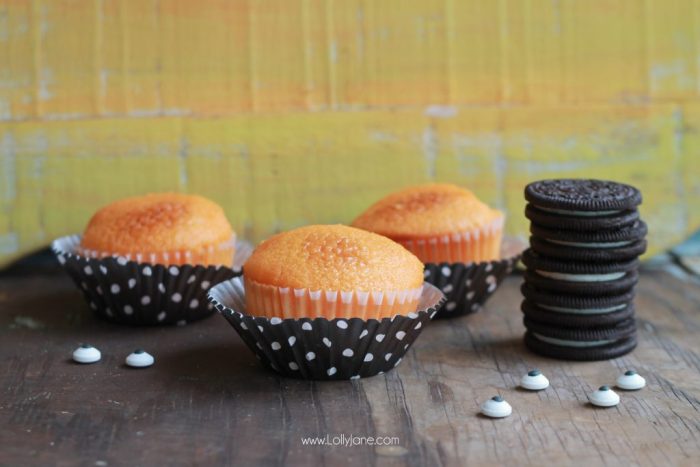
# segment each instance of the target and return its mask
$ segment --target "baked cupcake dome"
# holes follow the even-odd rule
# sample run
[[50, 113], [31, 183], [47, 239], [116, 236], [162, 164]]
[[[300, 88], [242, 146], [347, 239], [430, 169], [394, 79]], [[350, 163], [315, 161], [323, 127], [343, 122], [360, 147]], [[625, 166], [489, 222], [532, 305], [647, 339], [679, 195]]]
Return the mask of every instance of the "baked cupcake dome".
[[358, 317], [366, 319], [387, 317], [414, 312], [419, 301], [423, 279], [423, 264], [412, 254], [398, 244], [385, 237], [352, 227], [340, 225], [311, 225], [275, 235], [257, 247], [244, 266], [247, 311], [250, 315], [285, 318], [322, 317], [329, 319]]
[[427, 184], [406, 188], [382, 198], [353, 221], [353, 226], [380, 234], [395, 240], [414, 253], [425, 263], [456, 262], [479, 262], [499, 259], [504, 215], [499, 211], [491, 208], [482, 202], [469, 190], [450, 184]]
[[81, 254], [92, 257], [121, 256], [141, 262], [168, 264], [232, 265], [234, 250], [234, 233], [221, 207], [215, 203], [201, 196], [175, 193], [162, 193], [126, 198], [112, 203], [102, 208], [91, 218], [83, 235], [79, 249]]

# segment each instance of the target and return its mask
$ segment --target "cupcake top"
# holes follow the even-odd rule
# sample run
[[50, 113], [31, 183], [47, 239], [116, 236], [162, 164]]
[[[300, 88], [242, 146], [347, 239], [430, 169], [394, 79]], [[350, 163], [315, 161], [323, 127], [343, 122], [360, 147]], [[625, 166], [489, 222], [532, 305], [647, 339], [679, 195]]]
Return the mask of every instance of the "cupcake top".
[[423, 264], [419, 259], [400, 245], [385, 237], [352, 227], [341, 225], [312, 225], [277, 234], [260, 244], [244, 265], [244, 273], [247, 279], [260, 283], [279, 287], [306, 288], [311, 290], [360, 291], [386, 291], [415, 289], [423, 283]]
[[428, 237], [468, 231], [485, 226], [503, 217], [502, 213], [484, 204], [470, 191], [452, 184], [427, 184], [405, 188], [393, 193], [378, 201], [358, 217], [351, 225], [399, 240], [418, 237]]
[[114, 254], [128, 254], [136, 252], [148, 252], [155, 253], [173, 251], [192, 251], [219, 245], [232, 239], [234, 233], [221, 207], [215, 203], [201, 196], [175, 193], [162, 193], [126, 198], [112, 203], [100, 209], [90, 220], [82, 238], [81, 247], [86, 249]]

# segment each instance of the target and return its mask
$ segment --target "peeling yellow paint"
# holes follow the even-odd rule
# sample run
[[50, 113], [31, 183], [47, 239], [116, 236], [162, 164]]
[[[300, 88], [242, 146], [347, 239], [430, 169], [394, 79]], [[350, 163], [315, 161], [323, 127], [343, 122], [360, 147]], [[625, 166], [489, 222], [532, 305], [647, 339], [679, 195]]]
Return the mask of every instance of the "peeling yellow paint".
[[221, 202], [238, 231], [255, 242], [275, 231], [311, 222], [347, 222], [379, 196], [407, 184], [435, 179], [464, 184], [489, 203], [508, 211], [510, 233], [526, 234], [522, 190], [526, 182], [542, 177], [585, 176], [611, 178], [636, 184], [644, 191], [643, 215], [649, 222], [651, 252], [669, 247], [700, 225], [700, 84], [697, 63], [700, 52], [700, 2], [689, 0], [588, 0], [584, 2], [537, 0], [384, 0], [378, 3], [361, 0], [210, 0], [195, 2], [184, 0], [0, 0], [0, 265], [45, 244], [58, 235], [80, 231], [95, 208], [118, 197], [150, 191], [177, 190], [201, 193]]

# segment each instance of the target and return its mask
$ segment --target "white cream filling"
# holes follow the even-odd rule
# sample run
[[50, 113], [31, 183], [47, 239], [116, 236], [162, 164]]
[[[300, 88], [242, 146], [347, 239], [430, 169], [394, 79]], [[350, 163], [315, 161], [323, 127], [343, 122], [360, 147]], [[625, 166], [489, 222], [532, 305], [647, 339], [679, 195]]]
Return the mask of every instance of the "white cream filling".
[[544, 336], [536, 333], [532, 333], [536, 338], [540, 340], [551, 344], [568, 347], [575, 347], [580, 348], [600, 346], [615, 342], [615, 340], [607, 340], [585, 341], [576, 341], [560, 339]]
[[544, 211], [558, 214], [585, 217], [589, 217], [609, 215], [618, 213], [623, 211], [619, 210], [595, 211], [586, 211], [568, 210], [548, 208], [543, 207], [535, 205], [536, 208]]
[[608, 242], [583, 243], [581, 242], [570, 242], [551, 239], [544, 239], [548, 242], [562, 245], [569, 246], [588, 248], [615, 248], [628, 245], [634, 242], [632, 241]]
[[551, 311], [565, 313], [586, 315], [591, 314], [602, 314], [609, 313], [620, 310], [624, 309], [628, 306], [625, 304], [615, 306], [603, 308], [578, 309], [562, 307], [551, 306], [537, 303], [537, 305], [541, 308]]
[[624, 277], [626, 273], [624, 272], [618, 272], [603, 274], [572, 274], [553, 272], [539, 270], [535, 270], [536, 273], [542, 276], [558, 280], [573, 282], [601, 282], [612, 281]]

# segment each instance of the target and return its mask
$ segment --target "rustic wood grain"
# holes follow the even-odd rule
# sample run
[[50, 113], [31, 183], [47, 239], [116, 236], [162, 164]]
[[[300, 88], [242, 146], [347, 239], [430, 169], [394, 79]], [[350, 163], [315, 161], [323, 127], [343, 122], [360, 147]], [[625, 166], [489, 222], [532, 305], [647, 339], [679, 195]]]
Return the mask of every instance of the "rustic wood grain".
[[[263, 369], [224, 320], [218, 316], [186, 327], [130, 328], [96, 321], [67, 277], [55, 269], [0, 275], [0, 465], [253, 465], [439, 465], [582, 464], [697, 465], [700, 450], [700, 280], [673, 266], [643, 272], [636, 302], [639, 325], [639, 347], [633, 354], [616, 360], [591, 363], [560, 362], [539, 358], [523, 347], [518, 276], [510, 277], [481, 313], [461, 319], [433, 322], [397, 369], [385, 375], [354, 382], [317, 382], [283, 379]], [[640, 392], [620, 392], [623, 401], [617, 408], [595, 409], [587, 403], [586, 394], [601, 384], [611, 384], [626, 368], [635, 368], [647, 378], [648, 386]], [[399, 446], [304, 447], [299, 437], [328, 435], [399, 436]], [[480, 402], [496, 394], [502, 394], [514, 408], [512, 417], [494, 421], [477, 415]], [[536, 394], [516, 388], [520, 376], [531, 367], [540, 367], [551, 381], [551, 388]], [[102, 350], [103, 361], [86, 367], [70, 362], [70, 352], [81, 342], [89, 342]], [[156, 357], [155, 366], [137, 371], [123, 366], [123, 358], [136, 347], [144, 347]]]

